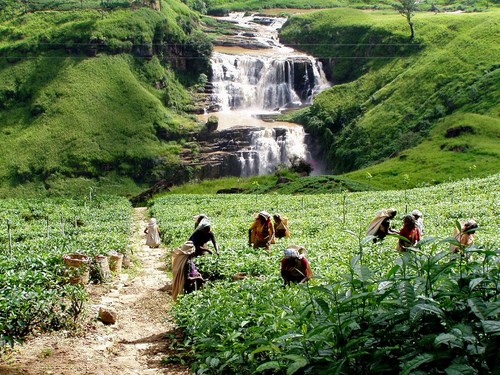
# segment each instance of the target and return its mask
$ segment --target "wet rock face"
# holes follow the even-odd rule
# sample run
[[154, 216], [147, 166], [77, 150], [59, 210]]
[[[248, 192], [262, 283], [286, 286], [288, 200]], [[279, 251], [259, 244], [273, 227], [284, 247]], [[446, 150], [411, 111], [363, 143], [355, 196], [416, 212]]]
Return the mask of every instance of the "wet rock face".
[[301, 101], [305, 102], [312, 96], [313, 92], [312, 93], [313, 88], [316, 83], [315, 75], [311, 61], [306, 59], [298, 59], [293, 61], [293, 65], [294, 73], [293, 77], [294, 79], [293, 86], [294, 90], [300, 97]]
[[216, 178], [226, 176], [246, 176], [273, 173], [281, 165], [290, 163], [289, 159], [294, 152], [300, 152], [295, 156], [306, 159], [309, 154], [306, 148], [297, 148], [297, 142], [303, 143], [303, 138], [307, 138], [301, 127], [269, 127], [239, 126], [218, 131], [201, 133], [196, 137], [199, 145], [199, 151], [196, 155], [187, 150], [182, 156], [184, 163], [196, 168], [198, 179]]
[[216, 178], [226, 176], [241, 176], [240, 150], [250, 147], [250, 136], [251, 132], [256, 130], [256, 128], [248, 127], [237, 127], [213, 132], [206, 132], [199, 135], [198, 140], [200, 147], [200, 152], [197, 156], [187, 155], [183, 158], [186, 163], [190, 165], [199, 167], [199, 179]]

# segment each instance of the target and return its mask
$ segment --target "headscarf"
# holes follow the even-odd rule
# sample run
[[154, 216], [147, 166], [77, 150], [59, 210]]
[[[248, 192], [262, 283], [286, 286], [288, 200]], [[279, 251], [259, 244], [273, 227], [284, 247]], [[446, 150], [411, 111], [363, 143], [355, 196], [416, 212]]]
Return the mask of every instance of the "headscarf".
[[211, 226], [210, 220], [206, 217], [202, 219], [195, 230], [195, 231], [202, 230], [206, 228]]
[[422, 217], [422, 213], [418, 210], [416, 209], [412, 211], [411, 215], [417, 218], [421, 218]]
[[299, 258], [299, 254], [297, 250], [296, 249], [288, 248], [284, 250], [284, 256], [286, 257]]
[[262, 211], [258, 213], [256, 219], [258, 216], [262, 216], [266, 221], [270, 219], [271, 215], [266, 211], [262, 210], [264, 211]]
[[467, 221], [463, 224], [463, 228], [462, 231], [466, 231], [471, 229], [473, 228], [477, 228], [478, 226], [475, 220], [472, 219]]
[[207, 218], [208, 220], [208, 215], [204, 214], [200, 214], [193, 216], [193, 220], [196, 221], [198, 221], [204, 218]]
[[284, 256], [287, 257], [299, 258], [303, 258], [306, 251], [305, 247], [298, 245], [290, 245], [289, 247], [284, 250]]

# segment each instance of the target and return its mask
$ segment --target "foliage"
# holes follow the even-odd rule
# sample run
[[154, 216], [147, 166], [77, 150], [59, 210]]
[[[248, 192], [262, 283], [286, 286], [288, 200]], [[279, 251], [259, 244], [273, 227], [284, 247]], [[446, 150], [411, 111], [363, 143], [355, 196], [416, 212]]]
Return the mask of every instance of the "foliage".
[[[381, 189], [389, 187], [401, 189], [405, 186], [401, 176], [406, 173], [411, 176], [411, 187], [437, 184], [452, 180], [457, 180], [469, 177], [481, 177], [495, 173], [498, 169], [498, 162], [500, 155], [495, 139], [500, 122], [488, 116], [456, 114], [448, 117], [439, 123], [429, 134], [429, 138], [416, 147], [396, 155], [385, 162], [358, 171], [347, 173], [346, 177], [361, 181], [367, 172], [373, 175], [369, 182], [376, 187]], [[469, 133], [463, 132], [454, 137], [446, 137], [450, 129], [468, 126], [468, 124], [475, 124], [470, 126], [475, 133], [473, 137]], [[480, 165], [479, 169], [475, 168], [476, 165]]]
[[308, 176], [312, 171], [312, 165], [305, 160], [297, 157], [295, 157], [290, 160], [291, 164], [291, 165], [290, 169], [294, 172], [301, 174], [303, 173], [304, 174]]
[[[299, 10], [303, 10], [333, 8], [349, 8], [374, 10], [385, 9], [390, 9], [393, 2], [366, 0], [337, 0], [333, 1], [329, 0], [268, 0], [264, 2], [261, 0], [206, 0], [205, 4], [207, 8], [207, 13], [214, 15], [223, 15], [233, 11], [254, 11], [258, 10], [266, 14], [277, 14], [274, 12], [280, 12], [280, 14], [295, 13]], [[495, 5], [498, 2], [486, 0], [423, 0], [419, 2], [423, 9], [434, 11], [474, 11], [483, 10]], [[192, 1], [193, 3], [198, 4], [198, 1]], [[191, 0], [186, 2], [190, 4]]]
[[[425, 140], [433, 141], [430, 134], [444, 122], [449, 124], [459, 117], [478, 128], [484, 124], [497, 122], [498, 110], [498, 66], [496, 56], [498, 52], [491, 29], [498, 20], [498, 10], [492, 9], [486, 13], [439, 14], [419, 12], [414, 20], [419, 36], [409, 43], [398, 15], [386, 12], [365, 12], [349, 9], [337, 9], [292, 17], [280, 32], [281, 39], [319, 57], [330, 68], [334, 85], [316, 97], [312, 106], [287, 118], [305, 125], [307, 131], [319, 137], [334, 173], [357, 170], [398, 156], [405, 150], [411, 150]], [[498, 157], [493, 156], [487, 138], [471, 134], [466, 138], [478, 148], [462, 149], [460, 157], [480, 166], [477, 172], [485, 176], [499, 165]], [[433, 174], [421, 175], [421, 180], [428, 182], [436, 175], [441, 182], [453, 167], [448, 161], [448, 149], [439, 149], [440, 144], [432, 142], [434, 149], [429, 159], [440, 165]], [[386, 168], [399, 169], [399, 165], [415, 170], [422, 166], [411, 159], [392, 160]], [[398, 187], [393, 178], [385, 187]], [[459, 178], [466, 177], [459, 171]], [[485, 133], [491, 128], [486, 126]]]
[[[169, 223], [164, 236], [170, 247], [179, 247], [192, 231], [192, 216], [201, 213], [209, 215], [220, 249], [220, 257], [208, 256], [195, 259], [197, 266], [209, 281], [203, 290], [184, 296], [176, 306], [177, 321], [186, 331], [185, 346], [194, 354], [193, 370], [197, 373], [397, 373], [487, 373], [497, 367], [498, 337], [498, 290], [499, 286], [498, 195], [500, 176], [496, 175], [482, 180], [465, 180], [438, 186], [398, 191], [350, 193], [315, 195], [170, 195], [152, 200], [150, 209], [159, 222]], [[395, 251], [397, 239], [390, 236], [376, 245], [364, 233], [372, 217], [382, 207], [394, 207], [399, 211], [394, 223], [399, 230], [398, 221], [415, 207], [424, 213], [425, 237], [418, 246], [405, 253]], [[270, 251], [247, 248], [247, 231], [255, 213], [263, 209], [285, 215], [290, 219], [291, 239], [279, 239]], [[283, 288], [278, 268], [282, 252], [290, 244], [304, 245], [315, 276], [310, 284]], [[457, 253], [450, 253], [450, 243], [457, 244], [451, 236], [458, 220], [462, 222], [472, 217], [481, 222], [475, 245]], [[243, 281], [232, 281], [232, 275], [242, 272], [248, 275]]]
[[414, 39], [415, 35], [414, 26], [412, 19], [415, 13], [418, 9], [418, 6], [420, 2], [419, 0], [399, 0], [392, 5], [401, 15], [405, 17], [410, 27], [410, 39]]
[[[131, 194], [167, 174], [173, 164], [179, 165], [178, 148], [173, 148], [171, 142], [177, 142], [201, 126], [184, 112], [193, 107], [192, 99], [178, 72], [184, 67], [194, 75], [206, 70], [212, 45], [196, 31], [197, 15], [179, 1], [164, 1], [161, 13], [145, 7], [135, 10], [119, 8], [103, 12], [95, 10], [73, 10], [62, 12], [36, 12], [23, 14], [0, 24], [0, 123], [0, 146], [4, 151], [0, 157], [0, 196], [12, 196], [14, 192], [23, 190], [32, 195], [49, 194], [53, 190], [52, 181], [72, 186], [72, 181], [88, 180], [110, 191], [115, 191], [114, 183], [129, 187], [125, 194]], [[179, 49], [175, 46], [188, 46]]]
[[[288, 169], [278, 170], [274, 175], [248, 177], [244, 178], [232, 177], [228, 177], [211, 180], [196, 181], [172, 187], [167, 194], [214, 194], [221, 190], [236, 189], [244, 194], [252, 194], [256, 193], [261, 194], [271, 193], [276, 194], [320, 194], [338, 192], [346, 190], [351, 191], [360, 191], [375, 190], [371, 185], [363, 181], [358, 181], [341, 176], [329, 175], [303, 177]], [[279, 183], [280, 177], [284, 177], [287, 180]]]
[[131, 220], [130, 203], [123, 198], [100, 196], [91, 190], [81, 199], [38, 199], [28, 200], [12, 199], [0, 201], [0, 349], [5, 345], [20, 342], [30, 333], [72, 326], [83, 309], [83, 305], [87, 298], [87, 293], [83, 285], [69, 284], [67, 268], [63, 266], [62, 255], [78, 253], [93, 257], [99, 254], [106, 254], [111, 251], [125, 252], [129, 236]]

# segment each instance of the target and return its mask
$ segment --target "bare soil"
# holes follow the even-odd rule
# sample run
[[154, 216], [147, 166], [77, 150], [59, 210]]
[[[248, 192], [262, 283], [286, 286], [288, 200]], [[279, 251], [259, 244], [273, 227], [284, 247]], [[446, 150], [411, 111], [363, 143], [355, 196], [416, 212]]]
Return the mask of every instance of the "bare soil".
[[[136, 208], [134, 212], [133, 229], [130, 246], [133, 252], [131, 269], [124, 269], [107, 284], [86, 286], [91, 296], [77, 329], [69, 331], [62, 331], [30, 337], [25, 344], [16, 347], [0, 359], [0, 374], [13, 375], [67, 375], [84, 374], [89, 375], [144, 374], [148, 375], [161, 374], [189, 374], [189, 368], [174, 359], [182, 357], [182, 352], [177, 351], [176, 344], [181, 338], [181, 334], [171, 318], [170, 313], [173, 302], [169, 292], [159, 291], [167, 282], [166, 265], [168, 261], [166, 248], [151, 249], [145, 245], [145, 235], [143, 231], [147, 224], [146, 208]], [[118, 311], [116, 324], [106, 325], [97, 319], [99, 306], [110, 307]]]

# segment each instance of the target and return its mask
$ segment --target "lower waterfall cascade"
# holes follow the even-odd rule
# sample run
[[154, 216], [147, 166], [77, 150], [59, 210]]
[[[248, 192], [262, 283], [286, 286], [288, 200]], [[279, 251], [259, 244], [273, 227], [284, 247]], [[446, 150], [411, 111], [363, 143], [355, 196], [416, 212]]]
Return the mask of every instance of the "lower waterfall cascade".
[[303, 128], [299, 127], [293, 128], [267, 128], [255, 131], [251, 133], [250, 145], [247, 149], [240, 151], [241, 176], [244, 177], [273, 173], [279, 165], [288, 165], [291, 157], [296, 157], [302, 159], [307, 160], [308, 154], [307, 148], [304, 141], [305, 135]]

